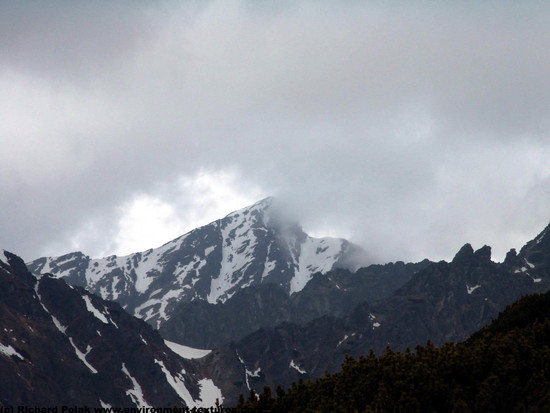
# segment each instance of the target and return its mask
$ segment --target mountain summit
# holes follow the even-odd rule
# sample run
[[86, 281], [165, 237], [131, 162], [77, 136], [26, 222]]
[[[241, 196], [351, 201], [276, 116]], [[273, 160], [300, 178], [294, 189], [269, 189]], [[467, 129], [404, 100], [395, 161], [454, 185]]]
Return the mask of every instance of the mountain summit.
[[119, 302], [127, 311], [147, 321], [157, 328], [169, 318], [178, 303], [196, 300], [204, 300], [210, 303], [224, 302], [242, 288], [268, 283], [277, 284], [290, 295], [303, 289], [316, 272], [325, 273], [336, 267], [346, 267], [364, 252], [344, 239], [328, 238], [314, 238], [307, 235], [298, 224], [287, 218], [275, 204], [274, 199], [270, 197], [230, 214], [223, 218], [189, 232], [157, 248], [120, 257], [112, 256], [95, 260], [80, 252], [75, 252], [58, 257], [43, 257], [27, 264], [33, 274], [50, 274], [56, 278], [63, 278], [71, 285], [81, 286], [105, 299]]

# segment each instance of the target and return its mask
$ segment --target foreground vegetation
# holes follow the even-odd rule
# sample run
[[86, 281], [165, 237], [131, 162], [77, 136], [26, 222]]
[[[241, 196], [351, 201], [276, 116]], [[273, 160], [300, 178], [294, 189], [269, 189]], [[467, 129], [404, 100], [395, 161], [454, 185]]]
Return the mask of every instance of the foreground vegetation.
[[466, 342], [459, 344], [450, 343], [438, 348], [429, 343], [416, 347], [415, 351], [395, 352], [388, 348], [385, 354], [378, 356], [371, 353], [356, 360], [350, 357], [346, 358], [341, 371], [316, 380], [294, 384], [286, 391], [279, 387], [273, 395], [269, 386], [257, 397], [252, 393], [246, 402], [242, 397], [238, 407], [275, 412], [514, 412], [550, 412], [550, 293], [524, 297], [501, 313], [493, 323], [475, 334]]

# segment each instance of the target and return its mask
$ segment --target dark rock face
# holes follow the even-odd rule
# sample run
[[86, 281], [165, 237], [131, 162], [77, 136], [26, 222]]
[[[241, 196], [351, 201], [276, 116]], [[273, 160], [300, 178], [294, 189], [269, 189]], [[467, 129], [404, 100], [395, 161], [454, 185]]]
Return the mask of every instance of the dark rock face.
[[341, 269], [334, 270], [326, 274], [316, 274], [302, 290], [290, 296], [280, 287], [274, 284], [266, 284], [241, 290], [224, 303], [214, 305], [201, 301], [180, 304], [170, 319], [162, 325], [159, 330], [166, 339], [193, 347], [210, 349], [230, 342], [239, 340], [259, 329], [273, 327], [283, 322], [302, 324], [323, 316], [344, 317], [350, 313], [357, 304], [363, 301], [374, 301], [388, 296], [412, 277], [414, 273], [430, 264], [427, 260], [417, 264], [405, 264], [401, 262], [382, 265], [374, 265], [361, 269], [354, 273]]
[[521, 261], [515, 265], [514, 271], [524, 273], [530, 277], [538, 284], [541, 291], [547, 291], [550, 287], [550, 224], [534, 239], [526, 244], [520, 251], [518, 257]]
[[274, 284], [267, 284], [257, 287], [249, 287], [238, 292], [229, 300], [221, 304], [211, 304], [204, 301], [195, 301], [180, 305], [169, 320], [162, 325], [159, 331], [166, 339], [192, 347], [210, 349], [241, 338], [262, 327], [273, 326], [290, 318], [290, 310], [288, 306], [289, 298], [282, 288]]
[[[22, 260], [13, 254], [4, 251], [0, 256], [0, 375], [0, 406], [14, 406], [18, 405], [41, 406], [74, 405], [95, 407], [106, 406], [182, 406], [199, 398], [199, 378], [195, 365], [177, 356], [165, 344], [159, 334], [146, 323], [127, 314], [118, 304], [107, 302], [81, 288], [67, 285], [64, 281], [45, 276], [37, 280], [26, 268]], [[173, 383], [181, 385], [179, 389]]]
[[403, 350], [424, 342], [429, 339], [437, 346], [447, 341], [462, 341], [475, 331], [491, 322], [505, 306], [524, 295], [535, 290], [536, 286], [530, 278], [525, 276], [518, 276], [501, 265], [490, 261], [490, 247], [484, 247], [474, 252], [470, 245], [465, 245], [450, 263], [442, 262], [431, 265], [414, 276], [412, 280], [396, 291], [394, 295], [388, 299], [375, 304], [373, 312], [381, 324], [378, 334], [382, 336], [371, 345], [379, 353], [389, 344], [396, 350]]
[[240, 394], [247, 396], [251, 388], [260, 392], [265, 385], [287, 387], [293, 382], [321, 376], [326, 369], [334, 370], [339, 367], [339, 359], [331, 354], [338, 346], [339, 338], [344, 336], [346, 329], [341, 320], [326, 316], [315, 320], [304, 326], [285, 322], [273, 328], [259, 330], [236, 343], [231, 343], [215, 350], [200, 361], [204, 374], [211, 378], [217, 386], [223, 388], [224, 396], [228, 405], [235, 404]]

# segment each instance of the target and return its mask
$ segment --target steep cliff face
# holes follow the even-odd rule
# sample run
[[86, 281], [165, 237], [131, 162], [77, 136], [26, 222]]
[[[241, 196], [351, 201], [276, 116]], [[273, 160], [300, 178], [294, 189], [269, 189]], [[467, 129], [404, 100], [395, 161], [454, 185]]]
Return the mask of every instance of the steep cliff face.
[[201, 400], [201, 390], [212, 383], [199, 376], [195, 365], [172, 352], [157, 332], [146, 323], [127, 314], [118, 304], [105, 301], [79, 287], [68, 286], [64, 281], [45, 276], [35, 279], [20, 258], [4, 250], [0, 255], [0, 375], [0, 406], [30, 405], [41, 406], [74, 405], [95, 407], [106, 406], [191, 406], [214, 402]]

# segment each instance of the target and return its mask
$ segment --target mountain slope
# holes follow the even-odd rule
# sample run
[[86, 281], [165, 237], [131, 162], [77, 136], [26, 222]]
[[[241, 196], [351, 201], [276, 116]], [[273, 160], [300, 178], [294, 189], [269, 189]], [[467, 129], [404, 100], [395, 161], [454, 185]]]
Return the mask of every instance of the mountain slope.
[[269, 328], [286, 321], [299, 324], [303, 324], [322, 316], [345, 317], [362, 301], [373, 301], [387, 297], [411, 278], [413, 274], [429, 265], [429, 260], [416, 264], [399, 262], [382, 265], [374, 265], [352, 272], [342, 269], [336, 269], [324, 274], [318, 273], [301, 291], [289, 296], [276, 284], [268, 284], [242, 289], [225, 302], [215, 305], [199, 300], [180, 304], [175, 310], [171, 318], [160, 327], [159, 332], [167, 339], [193, 347], [204, 348], [213, 348], [233, 341], [237, 341], [260, 328]]
[[477, 332], [465, 342], [457, 345], [448, 344], [438, 349], [431, 344], [417, 346], [414, 352], [399, 353], [388, 351], [377, 357], [372, 353], [357, 360], [347, 358], [342, 368], [338, 373], [326, 376], [315, 381], [294, 385], [286, 392], [278, 388], [276, 397], [267, 389], [257, 398], [251, 398], [247, 404], [241, 403], [239, 407], [266, 411], [395, 411], [418, 412], [428, 411], [449, 412], [550, 412], [550, 374], [547, 367], [550, 357], [550, 292], [542, 295], [526, 296], [506, 309], [488, 326]]
[[32, 276], [20, 258], [5, 251], [0, 253], [0, 376], [0, 406], [45, 406], [74, 405], [95, 407], [106, 406], [121, 407], [213, 405], [215, 400], [201, 400], [201, 395], [206, 398], [205, 390], [212, 388], [211, 382], [201, 377], [194, 363], [182, 358], [171, 351], [157, 332], [143, 321], [129, 315], [117, 304], [104, 301], [81, 288], [68, 286], [64, 281], [45, 276], [39, 279]]
[[267, 198], [251, 206], [232, 213], [224, 218], [190, 232], [158, 248], [122, 257], [113, 256], [101, 259], [92, 259], [79, 251], [59, 257], [44, 257], [27, 264], [33, 274], [51, 273], [55, 278], [63, 278], [71, 285], [81, 286], [105, 299], [118, 302], [129, 312], [147, 321], [157, 328], [170, 317], [177, 303], [203, 300], [212, 303], [224, 302], [242, 288], [268, 283], [279, 285], [288, 295], [302, 290], [316, 272], [324, 273], [338, 265], [350, 265], [362, 251], [343, 239], [309, 237], [298, 225], [285, 219], [279, 212], [272, 198]]
[[[260, 393], [265, 385], [288, 387], [294, 380], [319, 378], [326, 371], [336, 371], [344, 360], [346, 353], [355, 357], [366, 354], [372, 349], [378, 354], [383, 353], [389, 344], [394, 350], [403, 351], [430, 340], [438, 346], [448, 341], [463, 341], [471, 334], [489, 323], [509, 304], [526, 294], [546, 290], [550, 278], [543, 267], [534, 265], [529, 271], [522, 270], [525, 261], [520, 256], [514, 266], [509, 261], [501, 264], [490, 261], [490, 247], [484, 247], [476, 251], [467, 243], [456, 255], [452, 262], [433, 263], [414, 274], [412, 278], [390, 296], [378, 301], [359, 303], [349, 315], [341, 318], [325, 317], [315, 319], [304, 325], [284, 323], [274, 327], [259, 330], [230, 346], [224, 346], [203, 359], [208, 363], [214, 363], [218, 354], [233, 354], [245, 367], [245, 372], [240, 381], [233, 380], [234, 386], [226, 389], [224, 395], [230, 400], [235, 400], [239, 393], [247, 394], [250, 388]], [[225, 382], [223, 370], [209, 372], [215, 383]], [[550, 255], [550, 249], [539, 250], [541, 257]]]

